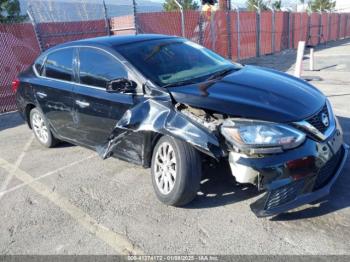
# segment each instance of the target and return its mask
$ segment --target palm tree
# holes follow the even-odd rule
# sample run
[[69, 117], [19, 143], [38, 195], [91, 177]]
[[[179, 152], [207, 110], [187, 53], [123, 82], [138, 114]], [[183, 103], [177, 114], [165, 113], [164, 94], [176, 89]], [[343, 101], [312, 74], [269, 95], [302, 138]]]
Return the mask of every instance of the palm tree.
[[280, 11], [282, 7], [282, 0], [276, 0], [278, 1], [274, 1], [272, 4], [272, 6], [273, 10], [278, 11]]
[[[178, 1], [182, 6], [184, 10], [192, 9], [195, 10], [199, 8], [199, 5], [193, 0], [178, 0]], [[179, 8], [177, 4], [176, 4], [174, 0], [166, 0], [163, 5], [164, 10], [167, 11], [171, 11], [178, 10]]]
[[267, 6], [266, 5], [263, 0], [247, 0], [246, 4], [249, 11], [260, 11], [257, 9], [264, 10], [268, 10]]
[[19, 0], [0, 0], [0, 23], [9, 23], [22, 22], [27, 19], [27, 15], [21, 15], [20, 4]]
[[309, 2], [308, 8], [313, 12], [331, 11], [334, 10], [336, 4], [335, 1], [331, 0], [311, 0], [313, 1]]

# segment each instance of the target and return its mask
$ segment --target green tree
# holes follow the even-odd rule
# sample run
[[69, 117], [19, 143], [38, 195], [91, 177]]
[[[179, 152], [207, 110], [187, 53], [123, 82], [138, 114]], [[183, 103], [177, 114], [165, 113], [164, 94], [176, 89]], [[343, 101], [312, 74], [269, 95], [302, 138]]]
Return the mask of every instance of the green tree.
[[268, 9], [266, 5], [263, 0], [247, 0], [246, 5], [247, 3], [247, 9], [250, 11], [258, 11], [258, 6], [262, 12], [264, 10], [268, 10]]
[[276, 11], [280, 11], [282, 7], [282, 0], [277, 0], [276, 2], [275, 0], [272, 4], [272, 8]]
[[[193, 0], [178, 0], [178, 2], [182, 5], [184, 10], [195, 10], [199, 8], [199, 5]], [[179, 8], [177, 4], [176, 4], [174, 0], [166, 0], [163, 5], [164, 10], [167, 11], [172, 11], [179, 10]]]
[[335, 1], [331, 0], [311, 0], [313, 1], [309, 2], [308, 7], [312, 12], [326, 11], [330, 11], [334, 10], [336, 3]]
[[20, 8], [20, 4], [18, 0], [0, 0], [0, 23], [9, 23], [20, 22], [24, 21], [27, 17], [26, 15], [21, 15]]

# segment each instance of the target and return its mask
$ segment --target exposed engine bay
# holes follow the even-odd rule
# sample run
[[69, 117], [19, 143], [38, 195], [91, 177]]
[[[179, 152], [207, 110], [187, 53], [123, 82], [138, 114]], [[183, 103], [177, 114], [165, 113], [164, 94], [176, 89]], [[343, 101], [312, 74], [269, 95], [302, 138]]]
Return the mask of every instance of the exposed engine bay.
[[227, 116], [222, 114], [214, 113], [207, 110], [202, 109], [193, 107], [183, 104], [176, 104], [175, 106], [179, 111], [208, 129], [213, 132], [214, 131], [218, 131], [219, 126], [223, 123], [224, 119], [228, 117]]
[[[259, 172], [248, 166], [239, 164], [239, 159], [250, 157], [238, 151], [240, 150], [229, 145], [228, 145], [227, 149], [228, 159], [232, 174], [235, 178], [237, 182], [242, 183], [248, 183], [256, 185], [259, 189], [263, 187], [259, 182]], [[176, 107], [179, 111], [208, 129], [212, 132], [217, 132], [217, 135], [221, 135], [219, 131], [220, 127], [224, 121], [224, 120], [229, 118], [229, 116], [221, 114], [208, 111], [203, 109], [197, 108], [182, 104], [177, 104]], [[249, 156], [252, 157], [258, 157], [256, 156]]]

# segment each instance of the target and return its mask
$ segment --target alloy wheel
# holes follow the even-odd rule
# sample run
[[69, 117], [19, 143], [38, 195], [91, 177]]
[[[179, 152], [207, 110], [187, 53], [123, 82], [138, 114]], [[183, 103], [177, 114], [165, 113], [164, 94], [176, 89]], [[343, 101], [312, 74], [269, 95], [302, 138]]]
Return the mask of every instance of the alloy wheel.
[[154, 169], [154, 173], [156, 184], [160, 192], [165, 195], [169, 194], [173, 189], [175, 184], [176, 178], [176, 157], [174, 149], [170, 143], [164, 142], [159, 147], [156, 153], [155, 160]]
[[45, 144], [48, 142], [49, 136], [48, 129], [43, 118], [40, 114], [36, 113], [34, 113], [32, 117], [32, 126], [37, 137], [40, 141], [41, 142]]

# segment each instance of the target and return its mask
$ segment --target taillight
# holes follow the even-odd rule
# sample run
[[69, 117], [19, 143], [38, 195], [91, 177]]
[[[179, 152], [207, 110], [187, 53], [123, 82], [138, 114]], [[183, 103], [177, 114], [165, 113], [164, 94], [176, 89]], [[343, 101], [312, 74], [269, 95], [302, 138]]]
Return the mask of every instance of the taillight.
[[17, 92], [18, 87], [19, 89], [20, 84], [20, 80], [18, 79], [16, 79], [12, 81], [12, 90], [15, 92]]

